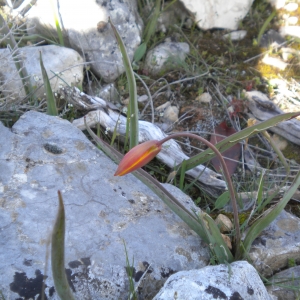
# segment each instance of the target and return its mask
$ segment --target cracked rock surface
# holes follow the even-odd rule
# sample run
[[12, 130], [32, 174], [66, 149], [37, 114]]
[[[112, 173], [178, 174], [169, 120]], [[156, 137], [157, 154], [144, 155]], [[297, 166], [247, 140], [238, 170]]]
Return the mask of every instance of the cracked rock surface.
[[65, 268], [76, 299], [127, 299], [129, 290], [126, 269], [126, 259], [123, 241], [125, 241], [130, 263], [134, 257], [133, 271], [135, 283], [147, 272], [141, 285], [143, 299], [152, 299], [169, 275], [177, 271], [203, 268], [209, 262], [209, 252], [201, 240], [144, 185], [132, 175], [121, 177], [113, 177], [117, 166], [92, 144], [80, 130], [66, 120], [31, 111], [24, 114], [11, 130], [0, 124], [0, 249], [0, 289], [6, 299], [27, 299], [40, 296], [43, 276], [47, 276], [46, 280], [45, 299], [58, 299], [54, 289], [50, 261], [45, 275], [46, 250], [57, 211], [58, 203], [57, 190], [61, 190], [65, 205], [66, 215]]

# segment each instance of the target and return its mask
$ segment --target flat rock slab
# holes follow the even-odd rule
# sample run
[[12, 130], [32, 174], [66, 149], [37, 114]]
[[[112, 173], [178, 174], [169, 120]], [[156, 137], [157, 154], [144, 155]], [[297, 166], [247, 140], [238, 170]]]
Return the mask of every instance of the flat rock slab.
[[271, 278], [269, 278], [269, 281], [273, 284], [269, 286], [268, 285], [267, 289], [269, 293], [275, 296], [280, 300], [290, 300], [299, 299], [300, 293], [300, 288], [299, 290], [300, 284], [300, 266], [295, 266], [280, 272]]
[[260, 274], [266, 277], [271, 276], [280, 270], [288, 267], [288, 263], [289, 259], [300, 261], [300, 238], [299, 234], [300, 226], [300, 219], [293, 215], [283, 210], [279, 215], [262, 233], [259, 237], [254, 240], [250, 251], [249, 256], [253, 264]]
[[[134, 259], [134, 278], [137, 282], [147, 269], [146, 275], [142, 285], [142, 299], [152, 299], [169, 275], [176, 271], [195, 269], [205, 266], [209, 260], [209, 252], [201, 241], [175, 214], [171, 212], [155, 194], [133, 176], [113, 177], [117, 166], [92, 144], [80, 130], [65, 120], [32, 111], [22, 116], [11, 131], [0, 123], [0, 216], [1, 223], [0, 240], [0, 290], [6, 299], [28, 299], [40, 295], [46, 260], [46, 250], [58, 207], [57, 189], [61, 191], [64, 199], [66, 214], [66, 268], [76, 299], [127, 299], [129, 291], [126, 269], [126, 259], [123, 241], [125, 241], [130, 262]], [[46, 280], [45, 299], [58, 299], [53, 286], [50, 261], [49, 261]]]

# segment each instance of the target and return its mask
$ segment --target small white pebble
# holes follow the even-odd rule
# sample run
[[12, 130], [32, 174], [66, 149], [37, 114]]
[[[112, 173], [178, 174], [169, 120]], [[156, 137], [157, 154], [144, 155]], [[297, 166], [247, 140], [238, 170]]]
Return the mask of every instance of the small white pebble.
[[292, 12], [297, 10], [298, 8], [298, 4], [296, 3], [287, 3], [289, 4], [285, 5], [284, 9], [289, 12]]

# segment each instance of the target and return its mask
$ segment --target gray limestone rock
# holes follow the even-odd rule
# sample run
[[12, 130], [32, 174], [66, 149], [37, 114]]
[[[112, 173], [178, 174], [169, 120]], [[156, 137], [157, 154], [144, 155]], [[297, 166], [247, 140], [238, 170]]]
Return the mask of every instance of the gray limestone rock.
[[256, 270], [247, 261], [238, 261], [228, 265], [208, 266], [198, 270], [182, 271], [170, 276], [159, 293], [155, 297], [153, 300], [169, 300], [178, 299], [201, 300], [226, 299], [260, 300], [266, 300], [271, 299]]
[[[81, 87], [83, 78], [83, 60], [79, 53], [72, 49], [61, 47], [54, 45], [47, 45], [49, 46], [25, 47], [19, 49], [19, 54], [23, 61], [28, 73], [29, 77], [37, 98], [44, 98], [45, 91], [40, 64], [40, 51], [42, 54], [43, 63], [47, 72], [53, 92], [57, 92], [60, 87], [69, 86], [76, 86]], [[11, 54], [8, 49], [0, 49], [0, 63], [1, 93], [5, 96], [3, 100], [1, 98], [1, 106], [0, 110], [4, 110], [15, 109], [17, 104], [26, 96], [23, 84], [17, 70]]]
[[275, 275], [271, 278], [267, 279], [273, 284], [269, 286], [268, 285], [267, 289], [270, 294], [275, 295], [278, 299], [279, 300], [290, 300], [299, 299], [300, 293], [300, 266], [296, 266], [280, 272]]
[[181, 63], [189, 52], [189, 44], [185, 43], [165, 42], [160, 44], [153, 49], [148, 52], [145, 59], [145, 63], [144, 68], [152, 74], [154, 75], [158, 75], [167, 71], [172, 70]]
[[[54, 291], [50, 262], [46, 255], [47, 245], [58, 207], [57, 189], [62, 192], [66, 213], [66, 268], [76, 299], [127, 299], [129, 291], [126, 269], [126, 259], [123, 240], [126, 244], [129, 261], [133, 262], [134, 280], [136, 284], [145, 272], [145, 276], [141, 285], [141, 299], [152, 299], [169, 275], [180, 270], [200, 269], [209, 262], [209, 251], [200, 239], [143, 184], [132, 175], [121, 177], [113, 177], [117, 166], [92, 144], [80, 130], [66, 120], [31, 111], [22, 116], [11, 130], [0, 124], [0, 228], [0, 290], [6, 299], [27, 299], [40, 295], [43, 278], [47, 274], [45, 292], [47, 299], [59, 299]], [[45, 272], [45, 265], [48, 260], [48, 267]]]
[[238, 28], [239, 23], [246, 15], [251, 7], [253, 0], [231, 0], [223, 1], [205, 0], [201, 1], [187, 0], [180, 0], [184, 5], [194, 16], [194, 20], [196, 21], [199, 28], [206, 30], [214, 28], [225, 28], [235, 30]]
[[69, 45], [74, 49], [82, 53], [86, 61], [91, 67], [92, 71], [103, 78], [105, 82], [112, 82], [121, 74], [125, 71], [121, 54], [112, 30], [108, 22], [109, 16], [121, 35], [129, 56], [132, 60], [135, 51], [141, 42], [142, 26], [142, 22], [137, 12], [137, 4], [136, 0], [113, 0], [109, 1], [101, 0], [96, 1], [92, 0], [78, 1], [69, 0], [59, 1], [56, 5], [52, 5], [51, 1], [46, 1], [38, 0], [36, 5], [29, 11], [27, 27], [30, 33], [36, 33], [46, 36], [57, 36], [55, 24], [54, 10], [59, 17], [59, 21], [64, 34], [65, 43]]
[[250, 251], [249, 256], [255, 267], [263, 276], [270, 276], [274, 274], [279, 270], [287, 267], [288, 259], [293, 259], [296, 261], [300, 261], [300, 238], [299, 234], [300, 226], [300, 219], [293, 215], [283, 210], [278, 217], [266, 228], [259, 237], [255, 239]]

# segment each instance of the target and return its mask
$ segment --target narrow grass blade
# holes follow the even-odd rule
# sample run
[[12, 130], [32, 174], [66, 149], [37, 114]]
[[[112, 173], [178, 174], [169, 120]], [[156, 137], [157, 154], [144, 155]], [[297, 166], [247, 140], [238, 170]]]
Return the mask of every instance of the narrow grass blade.
[[62, 30], [61, 29], [59, 20], [56, 8], [55, 8], [53, 0], [49, 0], [51, 1], [51, 5], [52, 7], [54, 20], [57, 32], [58, 38], [59, 38], [59, 42], [61, 46], [64, 46], [64, 42]]
[[184, 183], [186, 170], [185, 165], [186, 167], [186, 162], [184, 159], [181, 164], [181, 168], [180, 179], [179, 186], [180, 190], [182, 190], [183, 192], [184, 187]]
[[129, 125], [130, 145], [130, 149], [137, 145], [138, 143], [139, 128], [138, 127], [138, 113], [137, 94], [136, 83], [133, 70], [131, 66], [131, 63], [122, 39], [119, 34], [117, 30], [110, 19], [109, 20], [114, 33], [121, 52], [128, 82], [129, 88], [129, 119], [130, 117]]
[[[277, 116], [273, 117], [268, 120], [244, 129], [226, 138], [220, 142], [215, 145], [215, 146], [221, 153], [233, 146], [235, 144], [243, 140], [244, 139], [260, 132], [268, 129], [283, 121], [287, 121], [288, 120], [296, 117], [300, 115], [300, 112], [289, 113], [281, 114]], [[216, 155], [211, 149], [207, 149], [199, 154], [187, 160], [186, 161], [186, 171], [191, 169], [212, 159]], [[179, 164], [175, 169], [179, 168]]]
[[260, 178], [259, 180], [259, 184], [257, 196], [257, 202], [258, 208], [261, 206], [263, 198], [263, 194], [264, 182], [264, 172], [261, 172]]
[[270, 208], [269, 212], [260, 218], [250, 227], [249, 231], [248, 231], [243, 243], [244, 246], [242, 250], [243, 252], [243, 256], [247, 255], [254, 240], [272, 221], [276, 218], [285, 207], [286, 205], [297, 190], [300, 184], [300, 171], [295, 178], [291, 186], [285, 194], [284, 194], [282, 198], [274, 207]]
[[54, 226], [52, 234], [51, 257], [52, 271], [55, 288], [59, 297], [63, 300], [73, 300], [74, 298], [69, 286], [65, 271], [64, 253], [65, 251], [65, 213], [63, 201], [62, 196], [60, 191], [58, 191], [59, 207], [57, 217]]
[[128, 278], [129, 284], [129, 288], [130, 294], [128, 298], [128, 299], [132, 299], [134, 300], [138, 299], [135, 289], [134, 284], [134, 258], [132, 259], [132, 263], [130, 264], [127, 250], [125, 240], [123, 240], [124, 250], [125, 250], [126, 262], [126, 271]]
[[45, 89], [47, 100], [47, 113], [48, 115], [57, 116], [58, 114], [57, 110], [55, 97], [54, 97], [50, 83], [46, 70], [43, 63], [41, 50], [40, 52], [40, 63], [43, 79]]
[[276, 8], [266, 20], [260, 30], [258, 36], [257, 40], [257, 44], [259, 45], [263, 34], [265, 33], [267, 27], [271, 21], [276, 15], [277, 13], [277, 11]]
[[155, 5], [153, 12], [150, 16], [149, 20], [144, 31], [145, 32], [144, 37], [144, 39], [146, 46], [149, 42], [151, 37], [155, 32], [157, 24], [157, 21], [160, 15], [161, 11], [161, 0], [156, 0]]

